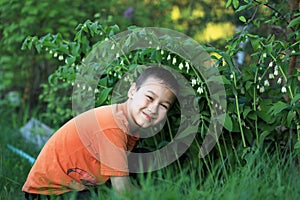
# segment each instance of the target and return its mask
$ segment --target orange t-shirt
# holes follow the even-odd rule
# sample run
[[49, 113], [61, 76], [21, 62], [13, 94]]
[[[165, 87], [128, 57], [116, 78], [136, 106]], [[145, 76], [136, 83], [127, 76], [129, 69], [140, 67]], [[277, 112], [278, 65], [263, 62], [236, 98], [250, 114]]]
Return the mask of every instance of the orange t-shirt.
[[37, 159], [29, 173], [28, 177], [22, 189], [25, 192], [37, 194], [56, 195], [75, 190], [79, 191], [85, 189], [90, 186], [94, 186], [102, 184], [108, 180], [110, 176], [128, 176], [127, 152], [132, 150], [138, 138], [130, 133], [128, 124], [126, 103], [99, 107], [88, 111], [72, 119], [59, 129], [47, 142], [41, 151]]

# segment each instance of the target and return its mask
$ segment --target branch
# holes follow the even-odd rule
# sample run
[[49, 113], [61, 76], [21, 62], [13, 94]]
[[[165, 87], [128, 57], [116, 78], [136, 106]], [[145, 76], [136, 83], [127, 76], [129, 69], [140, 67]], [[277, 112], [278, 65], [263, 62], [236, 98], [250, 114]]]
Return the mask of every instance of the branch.
[[277, 13], [278, 13], [279, 17], [283, 18], [286, 23], [289, 24], [289, 21], [285, 19], [287, 18], [280, 12], [280, 11], [273, 7], [268, 3], [263, 3], [256, 0], [253, 0], [254, 2], [260, 5], [263, 5], [267, 7], [273, 11]]

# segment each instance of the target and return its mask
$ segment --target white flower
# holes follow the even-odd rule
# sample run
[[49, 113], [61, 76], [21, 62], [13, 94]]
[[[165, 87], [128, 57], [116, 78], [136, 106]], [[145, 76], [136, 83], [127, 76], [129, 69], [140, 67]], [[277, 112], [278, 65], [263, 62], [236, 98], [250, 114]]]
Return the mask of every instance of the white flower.
[[279, 72], [278, 70], [274, 70], [274, 76], [276, 76], [280, 73]]
[[282, 94], [283, 93], [286, 93], [287, 91], [286, 87], [284, 85], [281, 89]]
[[177, 61], [175, 56], [172, 61], [172, 64], [175, 65]]
[[219, 110], [222, 110], [222, 106], [220, 104], [219, 106]]
[[83, 84], [82, 89], [85, 90], [86, 86], [84, 85]]
[[113, 44], [111, 48], [111, 50], [114, 50], [115, 46], [115, 44]]
[[282, 80], [280, 76], [277, 81], [277, 84], [281, 84]]
[[259, 104], [257, 107], [257, 110], [261, 111], [261, 108]]
[[269, 65], [269, 67], [272, 67], [273, 66], [273, 62], [270, 62]]
[[167, 58], [167, 60], [170, 60], [171, 58], [170, 53]]
[[258, 77], [258, 79], [260, 82], [262, 78], [260, 77]]
[[47, 46], [45, 49], [45, 51], [48, 51], [49, 50]]
[[257, 85], [257, 89], [261, 88], [259, 87], [261, 86]]
[[60, 55], [58, 58], [58, 60], [62, 61], [64, 59], [63, 55]]
[[53, 54], [53, 51], [51, 50], [48, 52], [51, 54]]
[[231, 74], [230, 77], [232, 80], [234, 78], [234, 74]]
[[259, 92], [262, 93], [266, 90], [265, 89], [263, 85], [261, 88], [260, 86]]
[[116, 58], [119, 58], [120, 56], [118, 52], [116, 55]]
[[124, 60], [122, 59], [120, 63], [120, 65], [124, 65]]
[[264, 86], [266, 86], [266, 87], [270, 86], [269, 81], [267, 80], [264, 81]]
[[189, 67], [190, 67], [188, 62], [185, 62], [185, 67], [189, 69]]
[[161, 49], [160, 48], [158, 45], [156, 49], [157, 51]]
[[149, 45], [152, 45], [152, 41], [149, 41]]
[[88, 91], [92, 91], [92, 89], [90, 85], [88, 88]]
[[274, 79], [274, 74], [272, 73], [269, 74], [269, 79]]
[[187, 69], [187, 74], [189, 72], [190, 66], [188, 62], [187, 63], [186, 61], [185, 66]]
[[263, 55], [263, 58], [266, 58], [267, 56], [267, 54], [265, 52]]
[[56, 57], [58, 56], [58, 53], [56, 51], [53, 56]]
[[197, 83], [196, 79], [192, 79], [192, 83], [191, 81], [192, 87], [196, 85]]
[[106, 37], [105, 40], [106, 41], [110, 40]]
[[197, 92], [200, 94], [204, 93], [203, 92], [203, 88], [202, 87], [198, 87]]
[[162, 56], [164, 54], [164, 50], [162, 48], [160, 53], [161, 53]]
[[96, 88], [94, 91], [96, 93], [100, 92], [98, 91], [100, 90]]
[[182, 70], [184, 66], [183, 65], [181, 62], [178, 67], [179, 67], [180, 70]]

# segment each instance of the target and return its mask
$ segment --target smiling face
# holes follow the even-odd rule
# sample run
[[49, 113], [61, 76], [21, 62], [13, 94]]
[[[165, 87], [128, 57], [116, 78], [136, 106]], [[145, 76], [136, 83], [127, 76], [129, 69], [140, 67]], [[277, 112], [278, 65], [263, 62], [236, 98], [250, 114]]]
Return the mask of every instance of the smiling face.
[[175, 99], [175, 95], [173, 93], [166, 85], [162, 80], [152, 77], [148, 77], [139, 88], [137, 88], [135, 82], [131, 87], [128, 93], [129, 98], [127, 102], [129, 107], [127, 107], [128, 111], [129, 122], [131, 130], [135, 130], [138, 128], [147, 128], [156, 125], [164, 120], [166, 117], [167, 112], [171, 106]]

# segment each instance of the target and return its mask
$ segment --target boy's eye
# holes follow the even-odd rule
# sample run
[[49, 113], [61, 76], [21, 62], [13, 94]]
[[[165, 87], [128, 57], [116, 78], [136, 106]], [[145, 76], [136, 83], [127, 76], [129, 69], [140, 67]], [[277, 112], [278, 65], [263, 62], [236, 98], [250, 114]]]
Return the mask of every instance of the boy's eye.
[[147, 95], [146, 94], [147, 99], [151, 101], [153, 101], [153, 98], [151, 96]]
[[161, 105], [164, 109], [168, 110], [168, 106], [164, 104], [161, 104]]

